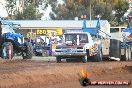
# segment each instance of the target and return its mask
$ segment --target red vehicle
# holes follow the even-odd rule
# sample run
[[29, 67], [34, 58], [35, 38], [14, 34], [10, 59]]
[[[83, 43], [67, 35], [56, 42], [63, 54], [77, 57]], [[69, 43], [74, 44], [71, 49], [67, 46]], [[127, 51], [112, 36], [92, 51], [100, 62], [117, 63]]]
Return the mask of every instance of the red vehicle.
[[88, 61], [90, 59], [96, 61], [101, 61], [102, 59], [102, 49], [100, 40], [96, 40], [97, 38], [92, 39], [94, 38], [88, 33], [84, 32], [81, 32], [77, 33], [65, 33], [64, 35], [65, 43], [56, 47], [55, 54], [53, 55], [57, 57], [56, 58], [57, 62], [61, 62], [61, 59], [72, 59], [76, 58], [84, 62], [84, 63]]

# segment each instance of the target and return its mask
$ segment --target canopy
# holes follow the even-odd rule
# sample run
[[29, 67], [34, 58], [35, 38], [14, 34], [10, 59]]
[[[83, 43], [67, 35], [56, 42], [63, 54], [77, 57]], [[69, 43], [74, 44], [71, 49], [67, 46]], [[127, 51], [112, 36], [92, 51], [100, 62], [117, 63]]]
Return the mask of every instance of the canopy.
[[14, 23], [12, 22], [3, 21], [1, 20], [2, 25], [3, 24], [7, 24], [12, 25]]
[[87, 32], [93, 35], [97, 35], [98, 31], [97, 28], [85, 28], [84, 27], [83, 32]]
[[122, 32], [127, 32], [132, 33], [132, 28], [125, 28], [127, 29], [123, 29]]
[[16, 25], [20, 26], [20, 24], [12, 22], [8, 22], [3, 20], [1, 20], [1, 23], [5, 25]]

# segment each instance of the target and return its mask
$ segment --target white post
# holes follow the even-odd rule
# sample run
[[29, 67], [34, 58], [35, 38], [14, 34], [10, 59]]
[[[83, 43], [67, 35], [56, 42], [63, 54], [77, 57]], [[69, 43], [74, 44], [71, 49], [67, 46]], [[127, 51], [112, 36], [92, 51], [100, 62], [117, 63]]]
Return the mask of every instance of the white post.
[[79, 45], [79, 35], [77, 35], [77, 45]]
[[32, 28], [31, 31], [30, 41], [31, 43], [32, 35]]

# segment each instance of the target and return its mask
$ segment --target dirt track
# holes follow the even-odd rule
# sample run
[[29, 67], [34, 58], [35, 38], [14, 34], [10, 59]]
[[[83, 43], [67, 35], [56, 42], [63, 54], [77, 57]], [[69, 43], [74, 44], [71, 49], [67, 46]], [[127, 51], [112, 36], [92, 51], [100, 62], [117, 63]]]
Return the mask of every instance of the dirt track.
[[[121, 79], [128, 79], [132, 80], [132, 61], [126, 62], [118, 62], [114, 61], [108, 62], [97, 62], [79, 63], [58, 63], [54, 62], [34, 61], [29, 60], [27, 61], [22, 60], [6, 61], [0, 60], [0, 88], [82, 88], [81, 84], [80, 86], [78, 79], [79, 79], [78, 73], [79, 75], [81, 72], [81, 68], [84, 68], [89, 72], [91, 81], [92, 80], [101, 79], [109, 80], [116, 79], [114, 80]], [[121, 88], [132, 88], [132, 85], [128, 86], [90, 86], [87, 88], [114, 88], [112, 87]]]

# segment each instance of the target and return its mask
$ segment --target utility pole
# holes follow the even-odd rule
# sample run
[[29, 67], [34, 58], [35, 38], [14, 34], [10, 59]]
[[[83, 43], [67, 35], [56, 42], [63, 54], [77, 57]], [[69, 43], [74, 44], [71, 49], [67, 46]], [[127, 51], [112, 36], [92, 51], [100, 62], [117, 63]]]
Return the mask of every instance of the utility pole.
[[100, 28], [100, 20], [101, 16], [99, 15], [95, 16], [97, 17], [97, 26], [96, 24], [97, 32], [97, 38], [99, 38], [99, 31], [101, 31]]
[[91, 0], [90, 1], [90, 22], [91, 20]]
[[90, 1], [90, 28], [91, 26], [91, 0]]

